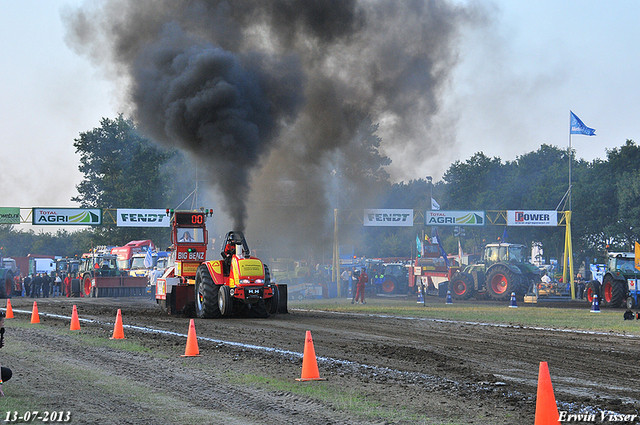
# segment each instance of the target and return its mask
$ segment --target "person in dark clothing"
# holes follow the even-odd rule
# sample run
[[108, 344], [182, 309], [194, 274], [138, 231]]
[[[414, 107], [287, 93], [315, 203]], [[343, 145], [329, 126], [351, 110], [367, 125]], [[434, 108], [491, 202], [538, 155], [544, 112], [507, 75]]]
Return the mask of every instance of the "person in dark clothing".
[[36, 274], [32, 280], [31, 285], [31, 298], [35, 297], [39, 298], [42, 284], [42, 278], [40, 274]]
[[45, 274], [42, 279], [42, 290], [43, 298], [48, 298], [49, 296], [50, 287], [51, 283], [51, 279], [49, 275]]
[[28, 275], [24, 278], [23, 283], [23, 285], [25, 293], [25, 296], [29, 296], [30, 295], [31, 287], [31, 280], [32, 280], [30, 275]]
[[[12, 375], [12, 372], [10, 368], [0, 366], [0, 396], [4, 397], [3, 386], [2, 388], [3, 383], [11, 379]], [[4, 335], [5, 331], [4, 324], [5, 313], [2, 311], [0, 311], [0, 348], [4, 347]]]

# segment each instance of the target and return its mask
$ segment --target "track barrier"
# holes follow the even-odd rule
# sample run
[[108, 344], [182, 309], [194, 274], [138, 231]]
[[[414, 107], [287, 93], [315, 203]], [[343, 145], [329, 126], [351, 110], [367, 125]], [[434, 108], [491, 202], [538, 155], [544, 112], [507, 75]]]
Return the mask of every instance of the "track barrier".
[[5, 318], [10, 319], [10, 318], [14, 318], [14, 315], [10, 299], [7, 299], [7, 304], [6, 309]]
[[306, 331], [305, 343], [304, 347], [301, 378], [296, 378], [297, 381], [302, 381], [325, 380], [325, 379], [319, 377], [319, 372], [313, 342], [310, 331]]
[[189, 330], [188, 329], [187, 341], [185, 350], [185, 354], [181, 356], [183, 357], [200, 356], [198, 346], [194, 319], [190, 319]]
[[81, 329], [78, 316], [77, 310], [77, 306], [73, 305], [72, 317], [70, 325], [70, 330], [79, 330]]
[[111, 338], [109, 339], [125, 339], [123, 329], [123, 324], [121, 314], [121, 309], [118, 309], [113, 333]]
[[446, 304], [450, 305], [453, 304], [451, 293], [450, 291], [447, 291], [446, 300]]
[[536, 403], [535, 418], [535, 425], [557, 425], [559, 422], [559, 414], [555, 398], [551, 381], [547, 362], [540, 362]]
[[40, 320], [38, 310], [37, 303], [38, 302], [34, 301], [32, 309], [31, 321], [32, 325], [34, 323], [40, 323]]
[[510, 303], [509, 307], [512, 308], [518, 308], [516, 299], [516, 295], [515, 292], [512, 292], [511, 295]]
[[600, 313], [600, 309], [599, 302], [597, 294], [594, 294], [590, 312], [593, 313]]

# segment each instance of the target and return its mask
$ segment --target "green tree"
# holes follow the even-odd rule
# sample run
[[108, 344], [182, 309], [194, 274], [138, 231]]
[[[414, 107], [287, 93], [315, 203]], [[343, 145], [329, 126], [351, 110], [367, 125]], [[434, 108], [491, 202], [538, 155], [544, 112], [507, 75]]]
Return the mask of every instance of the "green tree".
[[[190, 169], [186, 168], [180, 171], [180, 161], [175, 161], [179, 156], [177, 151], [163, 149], [141, 135], [133, 122], [120, 115], [115, 119], [103, 118], [97, 128], [80, 134], [79, 138], [75, 139], [74, 146], [80, 157], [79, 169], [85, 177], [77, 187], [78, 196], [71, 198], [87, 208], [166, 208], [175, 204], [177, 197], [176, 176], [190, 174]], [[135, 239], [152, 239], [158, 244], [168, 244], [168, 230], [152, 228], [122, 228], [104, 225], [95, 229], [93, 237], [95, 245], [120, 245]]]

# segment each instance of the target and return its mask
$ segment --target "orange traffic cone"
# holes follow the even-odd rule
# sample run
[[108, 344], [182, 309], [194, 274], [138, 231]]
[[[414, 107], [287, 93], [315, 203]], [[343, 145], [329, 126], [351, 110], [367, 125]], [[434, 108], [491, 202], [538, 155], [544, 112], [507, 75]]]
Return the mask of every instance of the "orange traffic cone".
[[113, 333], [111, 338], [109, 339], [125, 339], [123, 331], [123, 325], [121, 313], [121, 309], [118, 309]]
[[559, 421], [559, 415], [551, 381], [547, 362], [540, 362], [535, 415], [535, 425], [557, 425]]
[[12, 308], [10, 299], [7, 299], [6, 313], [5, 316], [7, 318], [14, 318], [14, 314]]
[[76, 305], [73, 305], [73, 309], [70, 327], [70, 330], [81, 330]]
[[36, 301], [34, 301], [32, 310], [31, 321], [32, 325], [34, 323], [40, 323], [39, 315]]
[[191, 318], [188, 332], [186, 348], [185, 353], [182, 357], [193, 356], [200, 356], [195, 328], [195, 324], [194, 319]]
[[297, 381], [326, 380], [319, 377], [319, 373], [316, 356], [310, 331], [306, 331], [305, 345], [303, 354], [302, 371], [301, 378], [296, 378]]

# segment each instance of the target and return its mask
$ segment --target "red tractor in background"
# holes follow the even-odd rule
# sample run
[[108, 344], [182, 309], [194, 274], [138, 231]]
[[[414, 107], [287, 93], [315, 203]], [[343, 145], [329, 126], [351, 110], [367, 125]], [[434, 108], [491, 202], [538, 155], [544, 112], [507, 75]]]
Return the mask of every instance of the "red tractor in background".
[[[171, 242], [169, 266], [158, 280], [156, 287], [156, 301], [172, 313], [195, 314], [201, 318], [216, 318], [228, 316], [235, 312], [246, 313], [254, 317], [264, 317], [277, 312], [286, 313], [286, 286], [279, 290], [277, 285], [271, 281], [268, 266], [257, 258], [251, 256], [247, 243], [242, 232], [236, 231], [229, 232], [223, 241], [222, 260], [207, 261], [206, 256], [208, 236], [205, 221], [208, 214], [204, 212], [194, 212], [174, 211], [171, 217]], [[282, 290], [284, 297], [279, 296]]]

